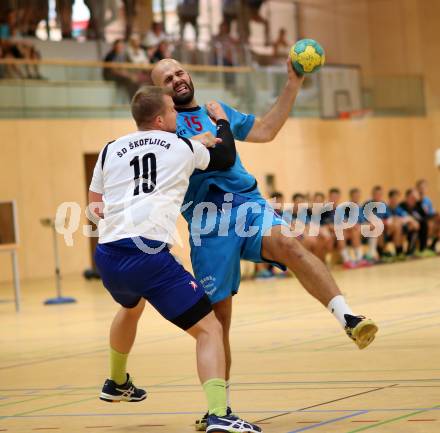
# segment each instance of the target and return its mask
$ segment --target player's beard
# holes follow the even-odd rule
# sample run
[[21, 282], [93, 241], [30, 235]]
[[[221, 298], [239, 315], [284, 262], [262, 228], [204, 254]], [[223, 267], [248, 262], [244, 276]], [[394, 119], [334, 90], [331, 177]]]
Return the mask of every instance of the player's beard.
[[174, 95], [172, 98], [174, 102], [176, 107], [188, 105], [193, 99], [194, 97], [194, 86], [191, 78], [190, 77], [189, 82], [185, 82], [189, 89], [188, 93], [184, 95], [178, 96], [180, 95]]

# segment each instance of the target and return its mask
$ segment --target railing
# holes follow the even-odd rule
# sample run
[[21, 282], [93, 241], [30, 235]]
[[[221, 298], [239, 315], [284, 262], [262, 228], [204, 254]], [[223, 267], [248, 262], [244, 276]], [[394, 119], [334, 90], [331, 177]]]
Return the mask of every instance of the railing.
[[[130, 97], [138, 85], [151, 83], [149, 76], [153, 65], [138, 65], [127, 63], [112, 63], [89, 61], [43, 60], [39, 61], [7, 59], [0, 59], [0, 118], [97, 118], [130, 117], [129, 106]], [[183, 65], [190, 73], [195, 84], [197, 101], [203, 103], [210, 99], [219, 99], [244, 112], [251, 112], [261, 116], [276, 100], [284, 85], [286, 78], [285, 66], [276, 66], [256, 68], [197, 65]], [[362, 111], [368, 111], [375, 115], [411, 116], [409, 115], [425, 115], [424, 83], [422, 77], [413, 76], [397, 77], [375, 77], [364, 78], [369, 85], [359, 90], [362, 95]], [[320, 117], [322, 113], [322, 77], [318, 74], [308, 77], [297, 99], [292, 115], [303, 117]], [[44, 79], [31, 79], [25, 77], [41, 74]]]

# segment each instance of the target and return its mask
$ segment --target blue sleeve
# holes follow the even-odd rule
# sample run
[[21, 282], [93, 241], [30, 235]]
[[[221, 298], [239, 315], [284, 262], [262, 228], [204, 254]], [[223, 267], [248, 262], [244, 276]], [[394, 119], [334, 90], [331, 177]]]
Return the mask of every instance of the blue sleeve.
[[427, 197], [424, 197], [422, 200], [422, 206], [427, 214], [430, 216], [435, 214], [435, 212], [431, 199]]
[[396, 209], [396, 214], [400, 217], [407, 217], [408, 215], [408, 214], [404, 209], [399, 206]]
[[219, 101], [228, 117], [234, 137], [238, 140], [243, 141], [246, 139], [253, 126], [255, 122], [255, 116], [252, 114], [248, 114], [242, 113], [234, 109], [223, 102]]

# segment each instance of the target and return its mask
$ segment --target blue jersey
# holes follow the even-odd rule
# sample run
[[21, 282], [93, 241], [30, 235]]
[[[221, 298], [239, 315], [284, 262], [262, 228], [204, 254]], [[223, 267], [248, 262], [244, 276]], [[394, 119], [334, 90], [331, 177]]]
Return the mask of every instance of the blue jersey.
[[[380, 203], [384, 206], [383, 210], [385, 210], [383, 212], [379, 212], [377, 208], [372, 208], [371, 213], [381, 220], [385, 220], [391, 217], [392, 216], [388, 206], [383, 202], [377, 202]], [[365, 219], [369, 220], [370, 215], [368, 214], [367, 213], [366, 206], [374, 201], [372, 200], [368, 200], [363, 204], [362, 209], [362, 214], [364, 215]]]
[[426, 214], [429, 216], [435, 215], [435, 210], [432, 203], [431, 199], [429, 197], [425, 196], [426, 197], [423, 197], [421, 201], [421, 205], [423, 208]]
[[390, 215], [400, 217], [407, 217], [409, 214], [400, 206], [399, 205], [394, 208], [393, 208], [388, 205], [387, 206], [387, 211]]
[[[238, 193], [252, 189], [252, 186], [257, 184], [255, 178], [247, 172], [241, 162], [239, 155], [237, 153], [235, 163], [230, 169], [223, 171], [213, 171], [207, 172], [196, 170], [191, 177], [188, 189], [183, 203], [193, 203], [184, 210], [183, 215], [190, 224], [192, 217], [194, 208], [198, 203], [203, 202], [208, 192], [211, 185], [214, 185], [223, 191], [227, 192]], [[205, 107], [195, 107], [178, 113], [177, 122], [177, 131], [178, 135], [188, 138], [210, 131], [216, 137], [216, 125], [209, 116]], [[245, 140], [253, 126], [255, 121], [255, 116], [239, 112], [225, 104], [221, 103], [229, 120], [234, 137], [238, 140]]]

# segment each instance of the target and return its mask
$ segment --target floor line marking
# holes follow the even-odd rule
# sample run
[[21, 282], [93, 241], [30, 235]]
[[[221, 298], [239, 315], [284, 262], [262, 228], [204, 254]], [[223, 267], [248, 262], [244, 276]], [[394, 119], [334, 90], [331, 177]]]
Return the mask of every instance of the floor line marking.
[[312, 425], [293, 430], [288, 432], [289, 433], [298, 433], [300, 432], [309, 430], [320, 427], [325, 425], [334, 423], [342, 420], [351, 418], [368, 413], [368, 411], [358, 411], [351, 414], [335, 418], [322, 422]]
[[417, 411], [397, 417], [382, 421], [369, 426], [362, 427], [354, 430], [350, 430], [350, 431], [346, 433], [356, 433], [358, 432], [367, 430], [381, 425], [387, 424], [401, 420], [418, 414], [430, 411], [430, 410], [440, 408], [440, 404], [436, 406], [431, 407], [433, 408]]
[[[348, 399], [362, 395], [370, 393], [375, 392], [393, 387], [394, 387], [398, 384], [393, 384], [388, 386], [377, 388], [359, 393], [354, 394], [336, 399], [305, 407], [298, 410], [297, 412], [299, 412], [316, 407]], [[285, 412], [280, 414], [262, 419], [255, 421], [256, 423], [267, 420], [272, 419], [291, 414], [293, 412]]]

